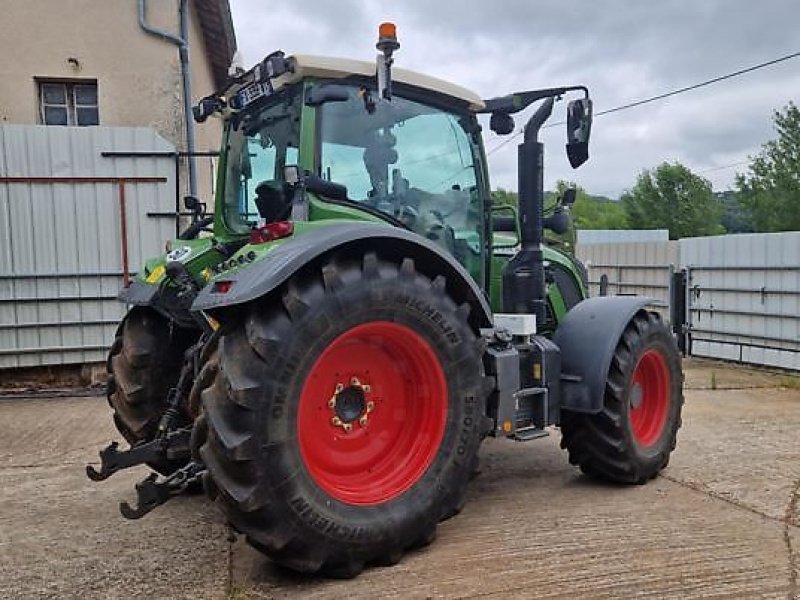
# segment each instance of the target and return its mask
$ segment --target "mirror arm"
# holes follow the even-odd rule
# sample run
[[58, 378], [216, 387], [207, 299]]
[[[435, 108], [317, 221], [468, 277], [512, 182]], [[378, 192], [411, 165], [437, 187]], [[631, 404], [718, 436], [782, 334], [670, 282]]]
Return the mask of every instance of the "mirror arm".
[[589, 98], [589, 92], [586, 86], [580, 85], [519, 92], [513, 93], [505, 96], [489, 99], [484, 101], [485, 107], [477, 112], [482, 113], [490, 113], [499, 112], [508, 114], [512, 114], [523, 110], [536, 101], [551, 97], [559, 97], [571, 91], [582, 91], [585, 97]]

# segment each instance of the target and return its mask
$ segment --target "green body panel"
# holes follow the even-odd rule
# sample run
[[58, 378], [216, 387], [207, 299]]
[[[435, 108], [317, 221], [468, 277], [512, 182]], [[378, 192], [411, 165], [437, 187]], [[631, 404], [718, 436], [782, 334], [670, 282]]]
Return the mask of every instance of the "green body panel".
[[386, 223], [386, 221], [376, 216], [354, 207], [328, 202], [318, 197], [309, 195], [309, 219], [311, 222], [322, 221], [332, 219], [343, 220], [365, 221], [382, 223]]
[[[488, 294], [491, 307], [494, 313], [502, 312], [502, 275], [506, 264], [512, 257], [514, 253], [511, 249], [496, 249], [492, 256], [490, 284]], [[556, 263], [562, 266], [571, 275], [579, 289], [583, 298], [588, 297], [588, 292], [584, 285], [579, 271], [575, 263], [575, 259], [559, 250], [547, 245], [544, 248], [544, 256], [545, 264]], [[549, 303], [556, 321], [560, 321], [566, 313], [567, 309], [560, 290], [556, 284], [547, 284], [547, 295]]]
[[[315, 167], [316, 153], [315, 143], [317, 128], [317, 112], [315, 108], [304, 105], [301, 111], [299, 161], [299, 167], [312, 173]], [[311, 85], [312, 81], [307, 81], [305, 87], [307, 89]]]
[[195, 280], [203, 284], [210, 280], [210, 272], [206, 269], [219, 263], [223, 257], [214, 246], [213, 238], [207, 237], [188, 240], [179, 239], [170, 241], [172, 252], [147, 260], [143, 269], [137, 275], [137, 281], [152, 285], [158, 285], [165, 279], [165, 269], [170, 254], [176, 253], [181, 254], [180, 250], [187, 249], [189, 251], [176, 259], [183, 263]]
[[215, 239], [224, 242], [233, 241], [241, 236], [233, 232], [229, 229], [224, 219], [224, 208], [225, 188], [228, 158], [228, 142], [230, 131], [226, 126], [223, 133], [217, 169], [217, 173], [214, 203], [214, 223], [213, 230]]

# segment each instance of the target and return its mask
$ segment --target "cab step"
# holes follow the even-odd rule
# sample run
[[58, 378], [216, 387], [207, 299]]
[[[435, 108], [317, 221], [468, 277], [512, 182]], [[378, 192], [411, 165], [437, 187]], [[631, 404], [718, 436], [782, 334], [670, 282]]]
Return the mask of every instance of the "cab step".
[[531, 426], [519, 429], [517, 429], [511, 439], [521, 442], [525, 442], [540, 438], [550, 436], [548, 431]]

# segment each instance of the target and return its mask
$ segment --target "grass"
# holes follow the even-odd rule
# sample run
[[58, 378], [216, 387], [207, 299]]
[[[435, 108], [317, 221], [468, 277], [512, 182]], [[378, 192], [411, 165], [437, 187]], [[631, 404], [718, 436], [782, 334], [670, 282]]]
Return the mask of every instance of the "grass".
[[224, 596], [220, 597], [220, 600], [246, 600], [250, 597], [247, 593], [246, 590], [237, 586], [233, 586]]
[[794, 390], [800, 390], [800, 376], [795, 376], [789, 375], [781, 378], [780, 386], [782, 387]]

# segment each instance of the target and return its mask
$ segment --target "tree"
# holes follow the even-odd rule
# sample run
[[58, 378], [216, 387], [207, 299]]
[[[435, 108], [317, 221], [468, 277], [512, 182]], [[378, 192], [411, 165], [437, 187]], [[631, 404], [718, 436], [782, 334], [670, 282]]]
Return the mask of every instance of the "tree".
[[679, 163], [671, 164], [665, 162], [652, 170], [645, 170], [640, 174], [634, 187], [623, 195], [621, 200], [626, 211], [630, 227], [634, 229], [668, 229], [670, 239], [708, 235], [724, 234], [724, 229], [721, 224], [722, 206], [718, 199], [714, 196], [711, 183]]
[[518, 206], [518, 197], [517, 193], [501, 188], [491, 191], [492, 202], [494, 206], [504, 205], [511, 206], [515, 208]]
[[774, 111], [773, 117], [777, 138], [764, 144], [760, 153], [751, 160], [747, 174], [738, 174], [736, 183], [739, 191], [739, 201], [748, 216], [755, 231], [765, 232], [800, 230], [800, 109], [792, 102], [781, 111]]
[[[607, 197], [588, 194], [585, 189], [570, 182], [559, 180], [554, 191], [545, 191], [544, 208], [547, 214], [557, 203], [558, 198], [562, 197], [566, 189], [572, 187], [576, 187], [576, 200], [570, 211], [576, 229], [624, 229], [628, 228], [626, 212], [620, 203]], [[493, 203], [497, 205], [508, 205], [518, 208], [518, 193], [499, 188], [491, 192]]]
[[731, 190], [715, 193], [723, 208], [723, 213], [721, 222], [727, 233], [752, 233], [753, 229], [749, 214], [742, 205], [739, 199], [739, 194]]
[[549, 192], [555, 198], [563, 195], [567, 188], [572, 187], [576, 188], [576, 200], [570, 211], [576, 229], [627, 229], [627, 217], [623, 208], [619, 203], [609, 198], [602, 196], [590, 195], [585, 189], [570, 182], [558, 180], [555, 192]]

